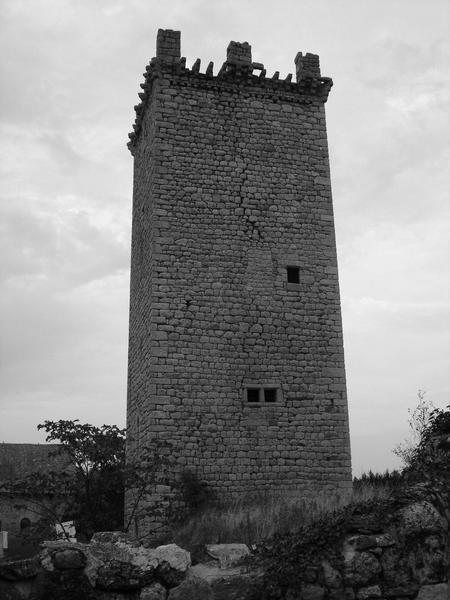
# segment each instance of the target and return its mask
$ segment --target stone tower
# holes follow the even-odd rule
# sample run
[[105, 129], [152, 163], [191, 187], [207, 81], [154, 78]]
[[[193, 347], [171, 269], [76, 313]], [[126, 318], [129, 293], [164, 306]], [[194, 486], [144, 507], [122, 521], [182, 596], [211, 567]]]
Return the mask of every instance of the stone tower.
[[298, 53], [295, 58], [296, 78], [267, 77], [263, 64], [253, 62], [249, 43], [229, 43], [226, 60], [216, 75], [211, 62], [203, 73], [198, 58], [189, 70], [180, 54], [180, 31], [158, 30], [156, 56], [147, 67], [129, 147], [134, 159], [128, 402], [129, 457], [135, 457], [148, 440], [160, 438], [178, 444], [177, 457], [179, 468], [193, 471], [223, 498], [272, 491], [307, 495], [322, 490], [346, 490], [352, 484], [342, 329], [324, 105], [333, 82], [321, 76], [318, 55]]

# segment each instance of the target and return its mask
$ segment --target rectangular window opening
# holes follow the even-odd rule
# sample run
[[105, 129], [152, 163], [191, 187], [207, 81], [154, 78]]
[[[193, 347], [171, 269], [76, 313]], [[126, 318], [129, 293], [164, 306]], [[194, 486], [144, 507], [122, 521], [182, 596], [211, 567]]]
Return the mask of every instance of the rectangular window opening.
[[267, 403], [271, 403], [276, 402], [277, 398], [277, 389], [275, 388], [265, 388], [264, 391], [264, 401]]
[[286, 267], [287, 271], [287, 282], [290, 283], [294, 283], [298, 284], [299, 282], [299, 267], [292, 266], [288, 266]]
[[256, 403], [259, 402], [259, 388], [248, 388], [247, 391], [247, 401], [252, 403]]
[[278, 403], [281, 398], [281, 392], [280, 388], [276, 385], [272, 384], [273, 385], [262, 385], [258, 387], [254, 386], [244, 388], [245, 392], [245, 399], [247, 403], [258, 404], [273, 404]]

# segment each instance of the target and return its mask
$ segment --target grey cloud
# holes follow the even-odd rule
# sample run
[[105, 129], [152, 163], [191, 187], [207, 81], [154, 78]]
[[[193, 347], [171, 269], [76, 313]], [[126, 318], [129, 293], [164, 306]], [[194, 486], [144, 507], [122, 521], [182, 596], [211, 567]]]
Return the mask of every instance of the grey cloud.
[[16, 204], [12, 202], [7, 210], [3, 210], [2, 227], [2, 280], [21, 278], [29, 274], [51, 281], [53, 285], [68, 288], [86, 283], [127, 269], [129, 264], [129, 249], [127, 243], [113, 234], [109, 229], [92, 224], [89, 217], [85, 212], [74, 210], [70, 212], [61, 211], [56, 214], [52, 214], [46, 211], [32, 210], [21, 205], [20, 201]]

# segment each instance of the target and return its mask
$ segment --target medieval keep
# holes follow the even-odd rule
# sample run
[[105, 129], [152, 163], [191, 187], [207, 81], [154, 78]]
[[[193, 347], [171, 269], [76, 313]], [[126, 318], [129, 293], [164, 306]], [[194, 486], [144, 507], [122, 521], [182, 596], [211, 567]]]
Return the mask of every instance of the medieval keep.
[[[266, 74], [263, 64], [253, 62], [249, 43], [230, 42], [225, 62], [215, 74], [212, 62], [203, 71], [198, 58], [189, 69], [180, 53], [180, 31], [158, 30], [156, 57], [147, 66], [135, 123], [128, 146], [134, 158], [128, 401], [129, 458], [136, 458], [149, 440], [161, 439], [175, 443], [178, 469], [194, 471], [222, 499], [264, 492], [305, 494], [348, 489], [352, 485], [342, 328], [324, 105], [333, 81], [320, 75], [318, 55], [298, 53], [295, 58], [296, 78]], [[139, 525], [139, 533], [152, 527], [149, 519]]]

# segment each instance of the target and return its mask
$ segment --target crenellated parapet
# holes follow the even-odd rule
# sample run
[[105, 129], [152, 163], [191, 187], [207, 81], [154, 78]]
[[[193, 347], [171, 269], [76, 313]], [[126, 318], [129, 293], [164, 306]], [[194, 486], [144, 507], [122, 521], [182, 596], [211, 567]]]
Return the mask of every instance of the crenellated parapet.
[[227, 90], [237, 88], [252, 95], [274, 96], [275, 101], [294, 103], [308, 103], [314, 100], [326, 102], [333, 83], [331, 78], [321, 76], [318, 55], [308, 53], [304, 55], [300, 52], [295, 56], [296, 76], [294, 82], [292, 73], [281, 79], [278, 71], [269, 77], [263, 64], [252, 61], [251, 45], [247, 42], [239, 43], [232, 40], [228, 46], [226, 60], [214, 75], [214, 62], [209, 62], [205, 70], [201, 70], [201, 60], [197, 58], [190, 69], [186, 65], [186, 58], [181, 56], [180, 31], [159, 29], [157, 37], [156, 57], [152, 58], [144, 74], [144, 82], [140, 86], [143, 91], [139, 93], [140, 103], [135, 106], [136, 117], [133, 129], [129, 136], [128, 146], [132, 154], [140, 132], [144, 113], [154, 85], [154, 81], [163, 76], [167, 76], [178, 79], [176, 85]]

